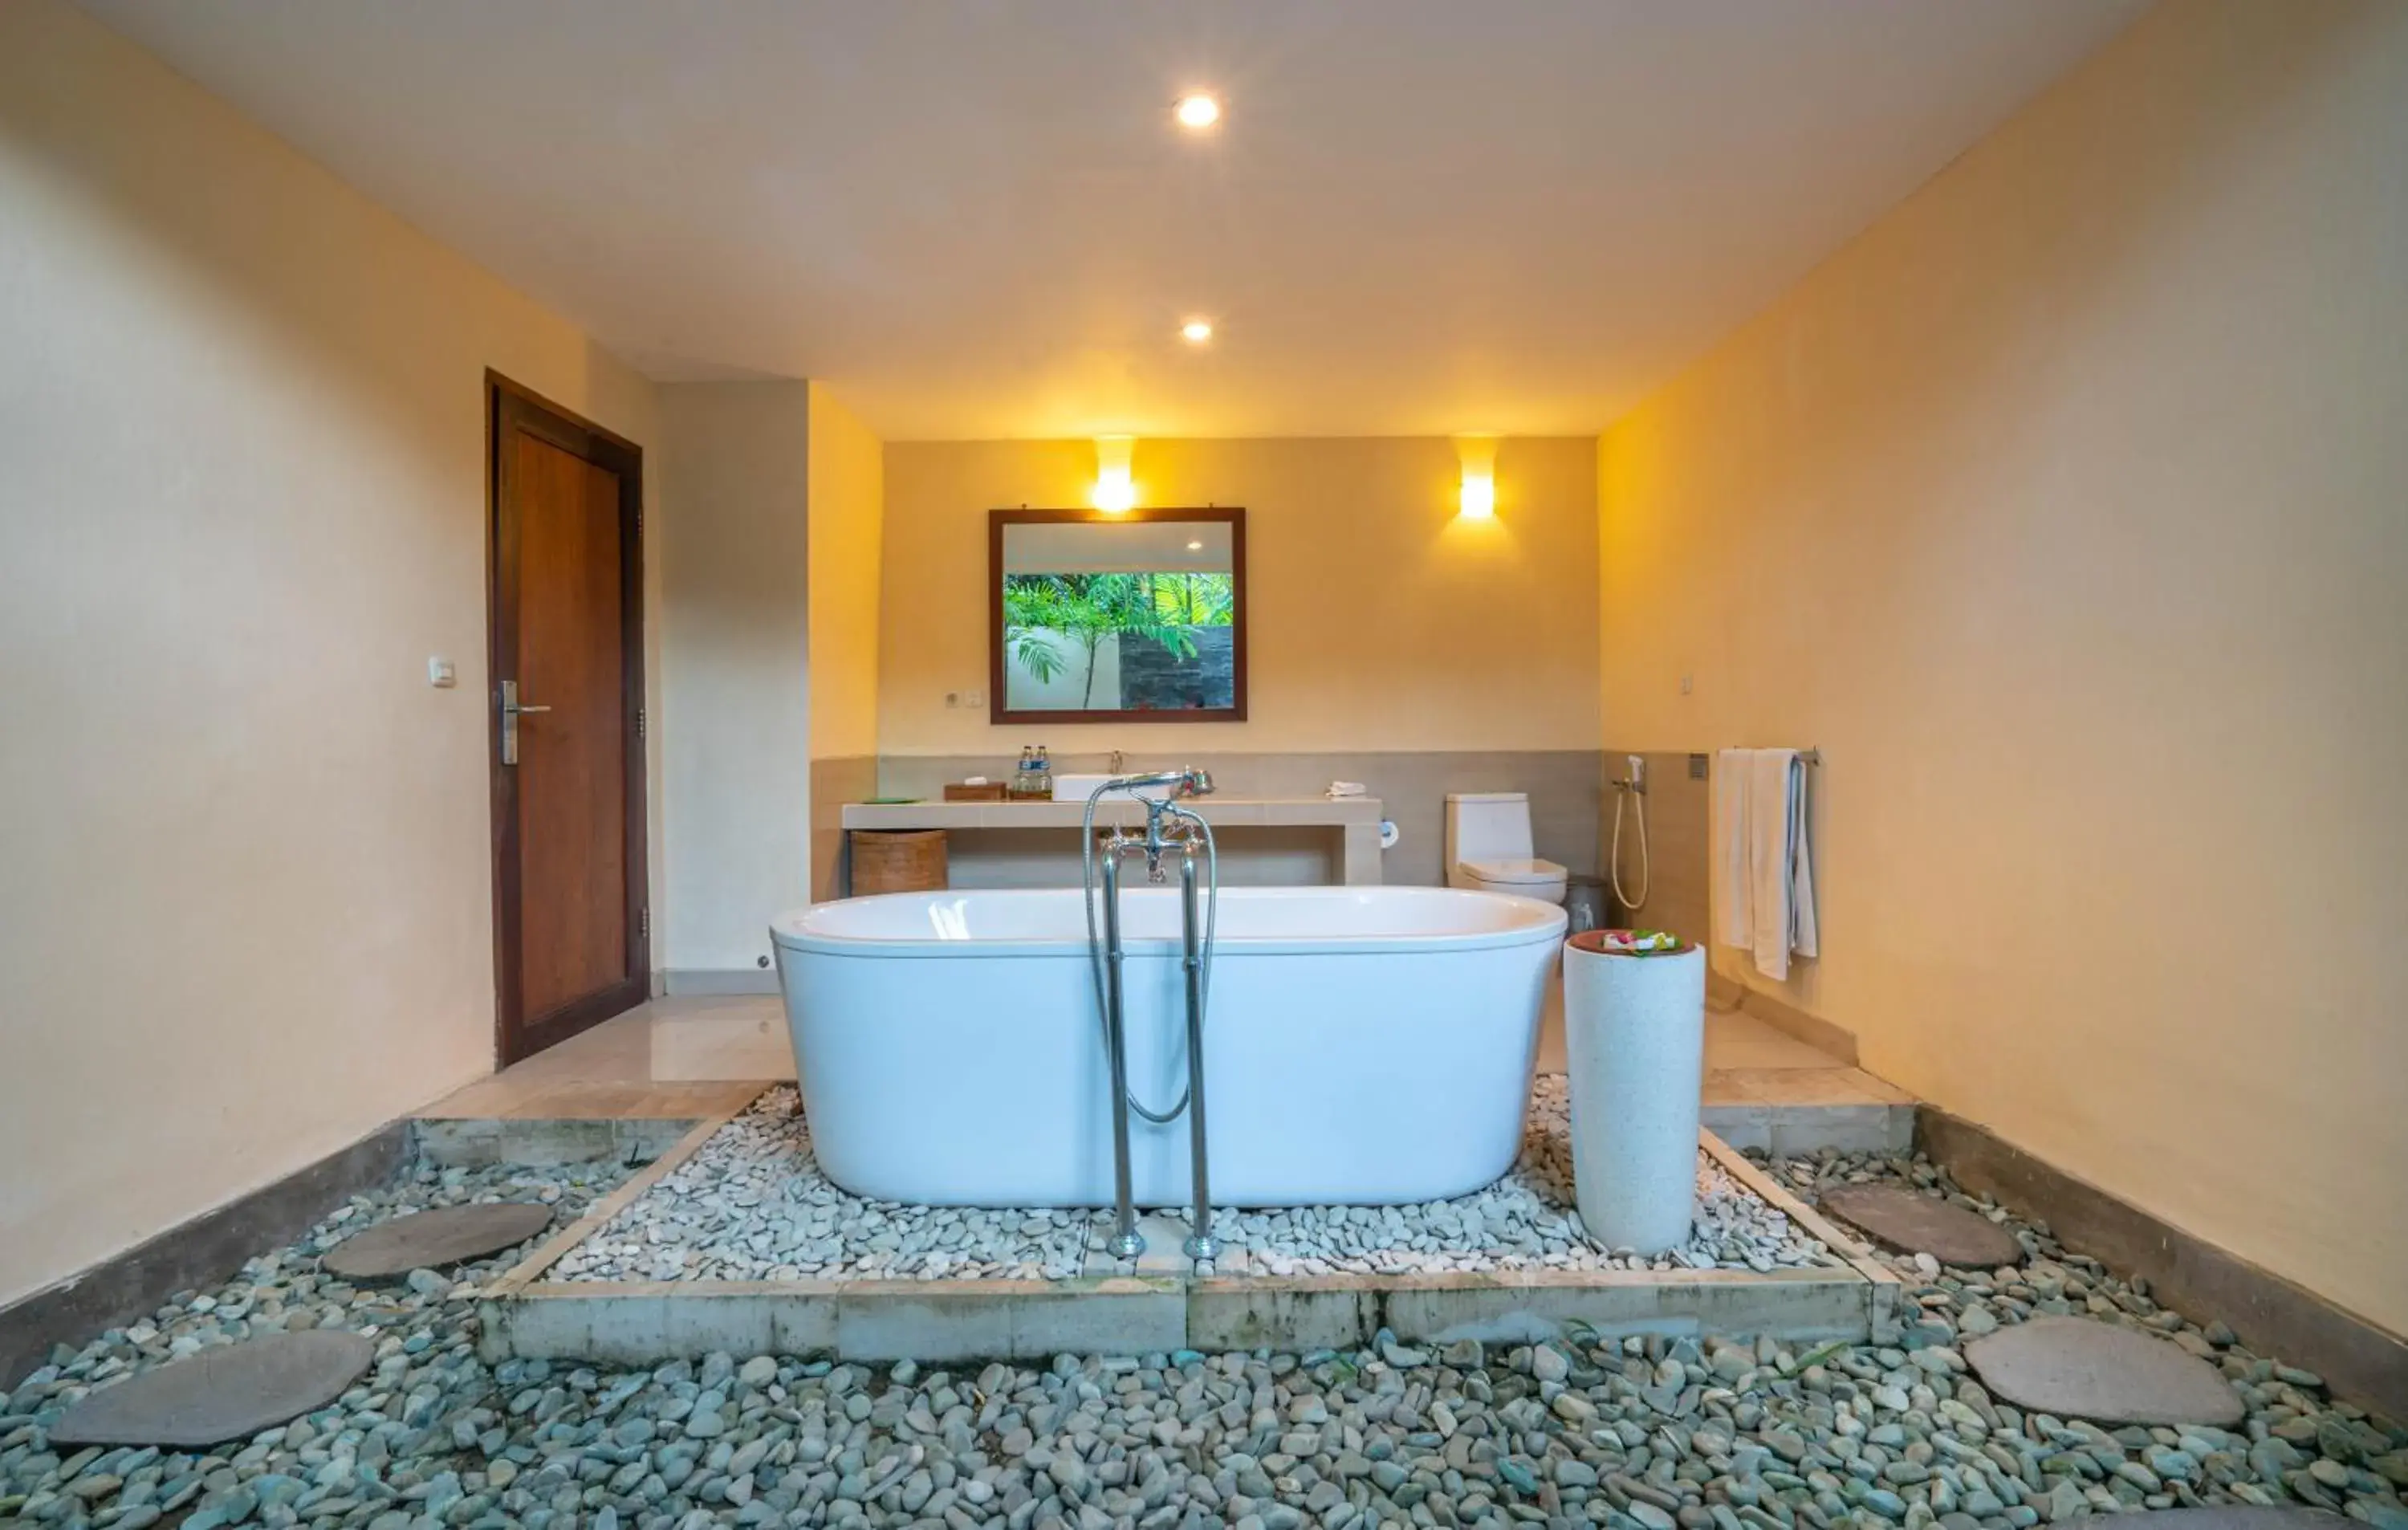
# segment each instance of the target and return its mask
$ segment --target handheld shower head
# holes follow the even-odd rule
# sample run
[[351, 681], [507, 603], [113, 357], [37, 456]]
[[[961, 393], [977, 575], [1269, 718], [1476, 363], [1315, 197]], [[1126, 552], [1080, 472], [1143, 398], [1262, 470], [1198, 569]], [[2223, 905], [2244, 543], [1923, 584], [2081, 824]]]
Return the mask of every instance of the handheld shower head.
[[1182, 767], [1174, 770], [1112, 778], [1097, 789], [1097, 795], [1115, 790], [1135, 791], [1150, 787], [1170, 787], [1172, 797], [1209, 794], [1215, 791], [1210, 772], [1196, 767]]

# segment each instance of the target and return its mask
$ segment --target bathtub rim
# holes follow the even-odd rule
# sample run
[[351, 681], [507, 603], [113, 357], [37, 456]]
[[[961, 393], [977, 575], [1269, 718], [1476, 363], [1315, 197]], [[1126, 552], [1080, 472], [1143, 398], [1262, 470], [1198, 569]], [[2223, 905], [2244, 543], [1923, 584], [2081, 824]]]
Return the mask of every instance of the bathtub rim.
[[[1216, 956], [1321, 956], [1468, 952], [1550, 943], [1559, 946], [1568, 937], [1569, 913], [1563, 907], [1534, 898], [1479, 890], [1407, 887], [1368, 889], [1332, 884], [1227, 890], [1274, 898], [1308, 893], [1440, 894], [1452, 901], [1479, 898], [1514, 906], [1513, 912], [1536, 911], [1538, 918], [1501, 929], [1398, 935], [1333, 933], [1316, 936], [1243, 937], [1223, 934], [1216, 939]], [[767, 925], [774, 947], [781, 953], [854, 958], [932, 957], [957, 959], [1085, 957], [1091, 949], [1083, 932], [1063, 937], [953, 938], [918, 935], [893, 937], [825, 934], [810, 930], [810, 920], [827, 910], [885, 900], [924, 900], [936, 897], [1068, 893], [1069, 888], [959, 889], [958, 894], [898, 893], [824, 901], [778, 915]], [[1123, 948], [1130, 956], [1174, 956], [1182, 947], [1178, 937], [1126, 937]]]

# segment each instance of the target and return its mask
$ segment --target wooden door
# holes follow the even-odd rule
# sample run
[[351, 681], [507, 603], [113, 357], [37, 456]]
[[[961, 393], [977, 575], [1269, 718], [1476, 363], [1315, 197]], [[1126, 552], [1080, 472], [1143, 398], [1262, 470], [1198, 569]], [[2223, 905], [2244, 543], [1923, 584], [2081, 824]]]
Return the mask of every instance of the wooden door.
[[490, 681], [498, 1057], [506, 1065], [644, 1001], [649, 985], [642, 680], [640, 449], [491, 376]]

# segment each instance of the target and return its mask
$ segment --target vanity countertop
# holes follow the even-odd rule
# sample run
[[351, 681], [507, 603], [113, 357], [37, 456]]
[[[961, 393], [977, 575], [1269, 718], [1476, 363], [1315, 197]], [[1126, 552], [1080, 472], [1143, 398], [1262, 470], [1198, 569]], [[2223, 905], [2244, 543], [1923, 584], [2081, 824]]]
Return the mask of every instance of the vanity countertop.
[[[848, 830], [882, 830], [1079, 827], [1087, 805], [1081, 801], [950, 802], [933, 800], [902, 804], [848, 803], [841, 808], [841, 826]], [[1383, 815], [1381, 799], [1370, 797], [1250, 798], [1213, 794], [1182, 799], [1182, 804], [1214, 825], [1314, 826], [1377, 826]], [[1142, 803], [1118, 796], [1097, 806], [1096, 822], [1109, 826], [1142, 823], [1146, 813]]]

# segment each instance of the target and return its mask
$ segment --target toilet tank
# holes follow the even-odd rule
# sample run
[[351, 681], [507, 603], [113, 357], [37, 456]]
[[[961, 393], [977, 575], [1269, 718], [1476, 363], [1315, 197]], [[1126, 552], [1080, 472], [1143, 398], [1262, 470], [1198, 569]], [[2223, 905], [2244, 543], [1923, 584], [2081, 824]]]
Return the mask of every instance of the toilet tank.
[[1456, 877], [1455, 867], [1463, 861], [1527, 858], [1534, 854], [1526, 793], [1463, 793], [1447, 794], [1444, 823], [1445, 870], [1451, 884]]

